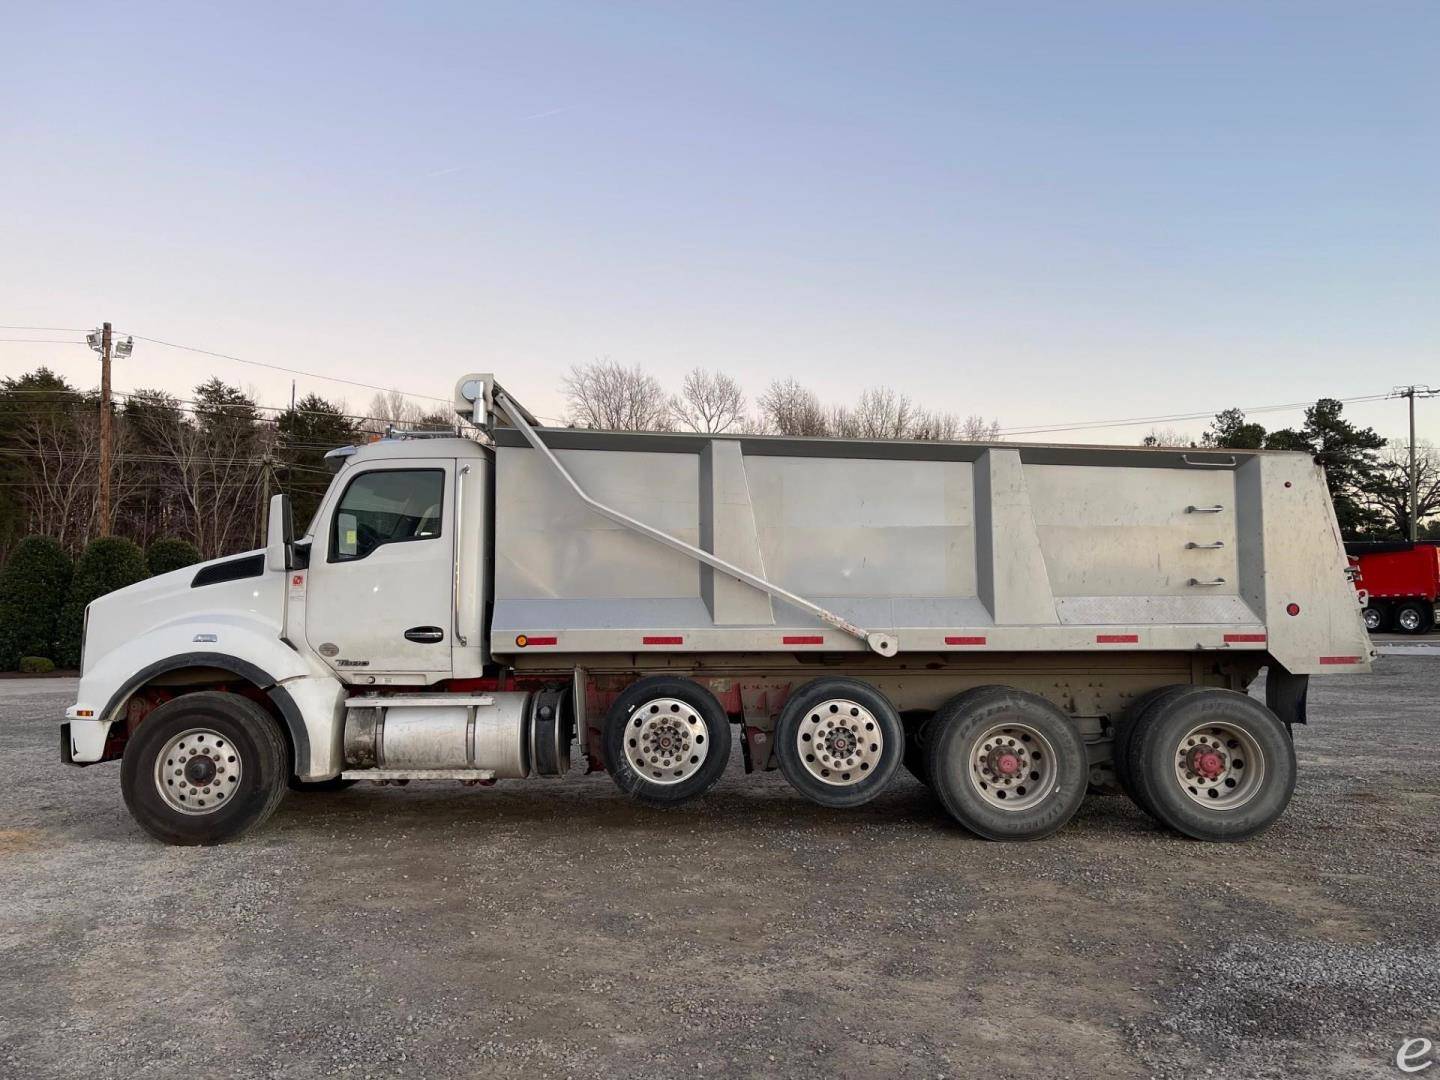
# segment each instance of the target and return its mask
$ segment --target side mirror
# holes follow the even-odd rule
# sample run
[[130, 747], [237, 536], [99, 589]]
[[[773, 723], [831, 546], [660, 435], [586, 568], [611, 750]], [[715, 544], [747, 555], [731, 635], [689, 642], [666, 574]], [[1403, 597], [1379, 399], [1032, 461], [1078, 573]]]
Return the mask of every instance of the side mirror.
[[266, 560], [266, 568], [271, 571], [284, 571], [292, 568], [292, 547], [294, 539], [293, 519], [289, 497], [284, 494], [276, 494], [271, 498], [268, 510]]

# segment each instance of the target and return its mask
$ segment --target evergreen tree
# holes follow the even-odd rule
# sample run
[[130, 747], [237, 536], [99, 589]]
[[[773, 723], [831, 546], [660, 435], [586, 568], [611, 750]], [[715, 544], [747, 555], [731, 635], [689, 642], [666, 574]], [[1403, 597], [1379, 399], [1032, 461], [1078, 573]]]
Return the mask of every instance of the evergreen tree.
[[53, 660], [57, 653], [57, 630], [60, 613], [70, 585], [73, 569], [71, 559], [55, 539], [35, 536], [19, 541], [0, 574], [0, 670], [15, 670], [24, 657], [43, 657]]

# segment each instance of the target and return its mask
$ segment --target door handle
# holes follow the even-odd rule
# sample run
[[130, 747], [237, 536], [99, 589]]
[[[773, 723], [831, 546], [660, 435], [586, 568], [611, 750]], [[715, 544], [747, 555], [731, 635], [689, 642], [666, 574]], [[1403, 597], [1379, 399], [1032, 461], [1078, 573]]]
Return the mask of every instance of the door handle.
[[442, 641], [444, 637], [444, 632], [441, 628], [433, 626], [420, 626], [404, 630], [404, 637], [410, 641], [420, 643], [437, 643]]

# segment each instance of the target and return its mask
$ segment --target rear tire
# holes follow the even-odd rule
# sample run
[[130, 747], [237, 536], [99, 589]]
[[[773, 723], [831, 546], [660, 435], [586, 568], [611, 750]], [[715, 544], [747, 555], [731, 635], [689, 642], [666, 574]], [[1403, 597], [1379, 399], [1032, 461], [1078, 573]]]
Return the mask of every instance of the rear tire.
[[776, 727], [777, 754], [780, 767], [789, 784], [812, 801], [831, 808], [850, 808], [872, 801], [892, 781], [905, 755], [906, 737], [899, 715], [888, 699], [874, 687], [858, 679], [832, 677], [813, 680], [791, 695], [782, 711]]
[[153, 837], [171, 845], [210, 845], [232, 840], [267, 820], [287, 793], [290, 773], [288, 746], [277, 722], [261, 705], [236, 693], [207, 691], [182, 695], [159, 706], [144, 719], [125, 747], [121, 770], [122, 790], [127, 807], [139, 825]]
[[1382, 632], [1387, 628], [1388, 620], [1388, 612], [1383, 608], [1373, 605], [1363, 608], [1362, 615], [1367, 630], [1372, 633]]
[[1409, 634], [1420, 634], [1428, 632], [1431, 626], [1431, 617], [1424, 604], [1412, 601], [1401, 604], [1395, 611], [1395, 622], [1397, 630]]
[[1088, 755], [1078, 728], [1064, 713], [1043, 698], [1005, 686], [966, 691], [937, 712], [926, 740], [931, 786], [954, 819], [974, 833], [989, 840], [1035, 840], [1054, 834], [1071, 819], [1084, 799], [1088, 778]]
[[1232, 842], [1252, 837], [1272, 825], [1286, 807], [1294, 791], [1296, 772], [1294, 749], [1289, 732], [1273, 712], [1248, 695], [1218, 688], [1159, 699], [1136, 734], [1131, 764], [1135, 781], [1146, 806], [1162, 823], [1194, 839]]
[[1124, 712], [1115, 727], [1112, 755], [1116, 776], [1125, 792], [1135, 804], [1152, 817], [1156, 816], [1154, 810], [1146, 804], [1135, 780], [1135, 755], [1136, 735], [1164, 705], [1186, 694], [1200, 691], [1205, 688], [1187, 684], [1182, 684], [1158, 688], [1143, 695]]
[[729, 718], [711, 692], [693, 681], [679, 677], [657, 676], [640, 680], [625, 690], [608, 711], [602, 726], [602, 744], [606, 768], [617, 786], [640, 802], [657, 807], [675, 805], [704, 794], [719, 779], [727, 765], [732, 745]]

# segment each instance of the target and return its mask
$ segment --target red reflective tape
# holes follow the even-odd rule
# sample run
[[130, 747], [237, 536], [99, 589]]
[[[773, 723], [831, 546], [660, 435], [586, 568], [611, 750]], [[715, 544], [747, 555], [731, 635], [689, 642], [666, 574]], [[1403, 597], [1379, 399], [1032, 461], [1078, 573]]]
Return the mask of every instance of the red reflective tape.
[[1267, 635], [1263, 633], [1228, 633], [1224, 635], [1224, 641], [1228, 643], [1263, 643], [1267, 641]]
[[1139, 634], [1098, 634], [1095, 639], [1097, 643], [1108, 644], [1133, 643], [1138, 643], [1139, 639]]
[[1323, 656], [1319, 658], [1320, 665], [1339, 665], [1358, 664], [1362, 662], [1363, 658], [1359, 656]]
[[782, 643], [789, 645], [819, 645], [824, 643], [824, 636], [786, 636], [782, 637]]
[[556, 645], [558, 640], [555, 636], [529, 636], [527, 639], [527, 645], [537, 646]]
[[683, 636], [645, 636], [641, 639], [644, 645], [681, 645], [685, 642]]
[[983, 636], [947, 636], [944, 640], [945, 644], [952, 645], [982, 646], [987, 644], [987, 638]]

